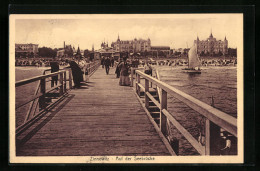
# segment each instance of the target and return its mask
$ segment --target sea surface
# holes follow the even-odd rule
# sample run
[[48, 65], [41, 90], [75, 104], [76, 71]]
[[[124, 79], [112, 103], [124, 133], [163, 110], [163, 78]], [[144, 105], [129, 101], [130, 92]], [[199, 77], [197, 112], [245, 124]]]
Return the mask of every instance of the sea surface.
[[[234, 117], [237, 117], [237, 68], [233, 66], [217, 66], [204, 67], [201, 74], [192, 75], [182, 72], [182, 67], [160, 66], [156, 66], [159, 72], [162, 81], [210, 105], [212, 104], [212, 98], [216, 108]], [[197, 113], [181, 102], [170, 95], [168, 97], [168, 110], [197, 140], [199, 132], [199, 128], [204, 122], [203, 118]], [[33, 67], [15, 67], [15, 80], [17, 81], [21, 80], [42, 74], [44, 70], [49, 68], [39, 67], [41, 68]], [[34, 83], [16, 88], [16, 106], [22, 103], [33, 96], [38, 82], [34, 82]], [[172, 125], [171, 133], [179, 140], [179, 155], [199, 155], [196, 151]], [[26, 105], [16, 110], [16, 127], [22, 124], [27, 111], [30, 105]]]
[[[237, 117], [237, 68], [233, 66], [213, 66], [201, 68], [202, 70], [201, 74], [189, 74], [182, 71], [183, 67], [160, 66], [156, 66], [157, 70], [158, 69], [161, 81], [165, 82], [170, 85], [196, 98], [207, 104], [212, 105], [214, 102], [214, 107], [225, 113], [234, 117]], [[174, 116], [176, 120], [180, 122], [182, 126], [188, 130], [196, 139], [198, 139], [200, 127], [204, 127], [205, 122], [205, 118], [199, 114], [177, 99], [169, 95], [168, 98], [168, 111]], [[199, 155], [196, 151], [190, 144], [177, 130], [173, 125], [170, 134], [179, 140], [179, 151], [180, 155]]]
[[[31, 83], [15, 88], [15, 103], [16, 107], [20, 106], [22, 104], [28, 100], [28, 99], [32, 98], [34, 94], [39, 81], [38, 81]], [[35, 76], [42, 75], [44, 70], [49, 69], [51, 68], [49, 67], [15, 67], [15, 80], [18, 81], [30, 78]], [[24, 121], [24, 119], [29, 108], [30, 104], [29, 103], [25, 105], [16, 109], [16, 127], [20, 126]]]

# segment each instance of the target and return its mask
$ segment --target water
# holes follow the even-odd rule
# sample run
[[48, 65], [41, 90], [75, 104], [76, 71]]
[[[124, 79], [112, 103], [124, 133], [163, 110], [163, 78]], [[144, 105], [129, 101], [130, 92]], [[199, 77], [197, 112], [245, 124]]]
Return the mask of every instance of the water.
[[236, 67], [212, 67], [202, 68], [202, 74], [188, 74], [183, 72], [182, 69], [184, 67], [174, 67], [160, 66], [158, 67], [161, 80], [174, 87], [202, 101], [210, 105], [212, 100], [211, 101], [212, 95], [214, 100], [214, 104], [216, 108], [235, 117], [236, 117], [237, 113], [237, 74]]
[[[15, 102], [16, 106], [19, 106], [21, 104], [22, 104], [32, 97], [33, 97], [35, 91], [38, 83], [37, 81], [32, 83], [17, 87], [16, 89], [15, 87]], [[15, 80], [17, 81], [29, 78], [36, 76], [41, 75], [45, 69], [49, 69], [50, 67], [49, 68], [45, 67], [15, 67]], [[21, 125], [24, 121], [25, 117], [29, 107], [29, 104], [27, 104], [17, 109], [16, 110], [16, 127]]]
[[[157, 66], [161, 80], [174, 87], [202, 101], [207, 104], [211, 105], [213, 96], [214, 102], [214, 106], [218, 109], [234, 117], [238, 116], [237, 115], [237, 72], [236, 67], [226, 66], [228, 67], [208, 67], [202, 68], [202, 74], [195, 74], [191, 75], [182, 71], [183, 67]], [[178, 100], [173, 97], [169, 95], [168, 98], [168, 110], [175, 118], [185, 128], [197, 139], [199, 135], [199, 127], [203, 126], [205, 121], [202, 116]], [[180, 133], [172, 125], [171, 133], [174, 137], [181, 141], [179, 143], [180, 151], [180, 155], [199, 155], [196, 151]]]

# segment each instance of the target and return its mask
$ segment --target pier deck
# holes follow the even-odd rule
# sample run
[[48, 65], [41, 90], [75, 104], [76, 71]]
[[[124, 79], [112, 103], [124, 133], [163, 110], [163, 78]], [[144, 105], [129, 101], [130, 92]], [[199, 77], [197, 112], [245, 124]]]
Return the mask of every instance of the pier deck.
[[105, 75], [105, 70], [100, 66], [90, 79], [90, 82], [85, 83], [82, 88], [69, 91], [65, 99], [32, 126], [26, 131], [17, 137], [16, 146], [16, 156], [90, 156], [113, 155], [171, 155], [156, 131], [138, 100], [132, 88], [118, 85], [119, 79], [115, 78], [114, 68], [111, 69], [109, 75]]

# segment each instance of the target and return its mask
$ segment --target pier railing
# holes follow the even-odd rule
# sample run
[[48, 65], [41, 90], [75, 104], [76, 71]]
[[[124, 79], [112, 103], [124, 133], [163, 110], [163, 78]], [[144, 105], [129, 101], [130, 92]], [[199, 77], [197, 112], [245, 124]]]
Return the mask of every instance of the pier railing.
[[[17, 109], [31, 102], [29, 109], [29, 110], [26, 115], [24, 121], [24, 123], [16, 128], [16, 132], [18, 132], [24, 128], [27, 123], [31, 121], [45, 110], [49, 108], [54, 104], [52, 103], [48, 103], [52, 100], [47, 98], [49, 97], [50, 98], [49, 94], [56, 94], [57, 98], [56, 101], [59, 101], [67, 92], [67, 90], [72, 88], [72, 78], [71, 69], [65, 69], [67, 70], [63, 70], [56, 72], [44, 75], [42, 75], [19, 81], [15, 82], [15, 87], [19, 87], [28, 84], [39, 81], [39, 83], [33, 96], [22, 103], [16, 106], [16, 110]], [[53, 77], [58, 76], [59, 77], [58, 84], [52, 87], [50, 86], [46, 86], [49, 84], [46, 84], [52, 80], [48, 79]], [[69, 82], [69, 86], [67, 88], [67, 82]], [[37, 109], [39, 109], [39, 112], [36, 112]]]
[[[69, 90], [73, 87], [73, 83], [72, 78], [73, 80], [72, 72], [71, 68], [67, 67], [68, 68], [64, 68], [59, 71], [52, 73], [50, 73], [46, 74], [46, 73], [51, 71], [51, 69], [44, 70], [42, 75], [22, 80], [15, 83], [15, 87], [19, 87], [25, 85], [27, 85], [34, 82], [38, 82], [34, 95], [22, 103], [15, 106], [16, 110], [21, 107], [26, 105], [30, 103], [30, 105], [26, 115], [25, 116], [23, 124], [17, 126], [16, 131], [18, 133], [30, 124], [30, 122], [34, 120], [37, 116], [41, 115], [46, 109], [51, 108], [54, 104], [56, 102], [60, 101], [66, 95], [68, 90]], [[83, 75], [85, 81], [85, 77], [90, 77], [96, 70], [99, 67], [100, 63], [99, 61], [95, 61], [86, 65], [83, 69], [84, 74]], [[53, 77], [58, 77], [57, 85], [52, 85], [47, 83], [51, 82]], [[52, 99], [54, 99], [54, 103], [53, 102], [52, 104]]]
[[97, 69], [100, 65], [100, 61], [97, 61], [89, 63], [86, 65], [84, 72], [85, 71], [86, 74], [86, 71], [88, 76], [92, 76], [93, 74]]
[[[201, 155], [211, 155], [211, 146], [213, 142], [214, 137], [213, 133], [214, 125], [216, 125], [221, 128], [233, 135], [237, 138], [237, 119], [209, 105], [181, 91], [161, 81], [138, 70], [135, 71], [136, 77], [136, 93], [140, 96], [142, 90], [144, 93], [144, 98], [145, 108], [148, 110], [151, 101], [159, 108], [160, 112], [159, 126], [155, 125], [162, 133], [166, 138], [168, 131], [168, 127], [167, 122], [171, 122], [178, 130]], [[205, 125], [205, 145], [203, 145], [196, 140], [174, 117], [167, 109], [167, 95], [169, 94], [176, 98], [197, 112], [201, 115], [205, 117], [206, 120]], [[159, 101], [155, 99], [149, 91], [149, 87], [150, 83], [156, 86], [159, 91]], [[142, 77], [146, 81], [143, 86], [140, 81]]]

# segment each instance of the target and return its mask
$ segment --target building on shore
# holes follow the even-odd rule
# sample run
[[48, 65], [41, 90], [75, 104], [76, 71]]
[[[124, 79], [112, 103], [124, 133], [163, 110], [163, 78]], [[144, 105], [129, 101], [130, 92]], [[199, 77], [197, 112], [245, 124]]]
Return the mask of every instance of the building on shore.
[[212, 36], [212, 31], [210, 35], [206, 40], [199, 40], [199, 39], [198, 35], [196, 40], [194, 40], [194, 43], [197, 47], [197, 53], [202, 56], [208, 55], [212, 56], [219, 55], [227, 55], [228, 53], [228, 40], [226, 39], [226, 35], [223, 41], [222, 40], [218, 40]]
[[117, 41], [113, 42], [112, 42], [111, 46], [115, 51], [122, 52], [135, 53], [149, 51], [151, 50], [151, 40], [148, 38], [147, 40], [141, 39], [136, 39], [136, 38], [133, 40], [120, 40], [119, 35]]
[[228, 48], [228, 55], [231, 57], [237, 57], [237, 48]]
[[96, 59], [100, 59], [102, 57], [112, 57], [116, 59], [117, 60], [120, 56], [120, 52], [119, 52], [115, 50], [111, 47], [105, 46], [107, 47], [102, 46], [104, 47], [101, 46], [101, 49], [95, 51], [94, 54], [94, 58]]
[[169, 56], [171, 54], [171, 50], [169, 46], [151, 46], [151, 51], [153, 55], [155, 51], [155, 53], [158, 53], [156, 54], [162, 53], [167, 56]]
[[[120, 40], [119, 34], [118, 37], [117, 41], [113, 42], [112, 42], [111, 46], [116, 52], [123, 53], [125, 52], [129, 54], [134, 54], [134, 53], [147, 55], [158, 56], [169, 56], [171, 53], [170, 47], [168, 46], [151, 46], [151, 42], [150, 38], [146, 39], [136, 39], [136, 38], [133, 40]], [[101, 45], [102, 46], [107, 47], [105, 43], [104, 41]]]
[[70, 57], [74, 55], [75, 53], [76, 55], [76, 51], [75, 48], [70, 45], [66, 45], [64, 40], [64, 44], [63, 48], [60, 48], [57, 52], [57, 57]]
[[29, 43], [31, 44], [15, 44], [15, 56], [18, 57], [22, 56], [26, 57], [30, 56], [28, 57], [35, 57], [37, 55], [38, 51], [38, 44], [33, 44]]

